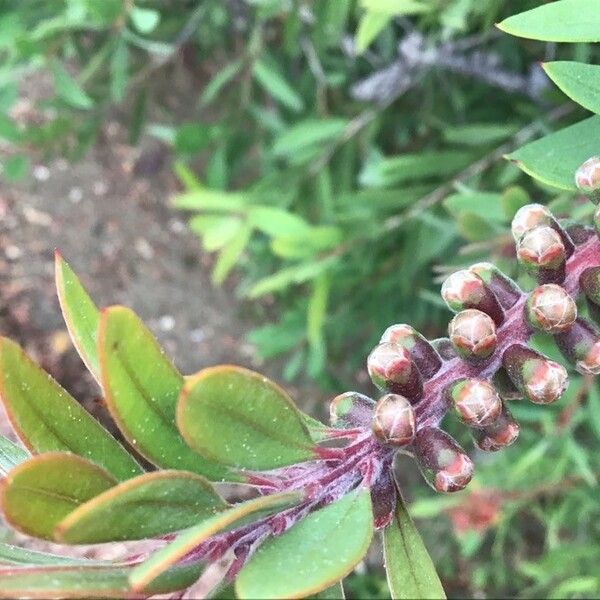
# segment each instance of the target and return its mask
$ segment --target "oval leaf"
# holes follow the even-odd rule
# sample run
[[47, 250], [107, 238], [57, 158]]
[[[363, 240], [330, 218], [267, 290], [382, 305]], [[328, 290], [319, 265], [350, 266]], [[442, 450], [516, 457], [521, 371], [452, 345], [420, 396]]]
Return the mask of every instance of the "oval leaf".
[[187, 380], [181, 394], [177, 411], [177, 423], [183, 436], [190, 446], [205, 456], [225, 464], [247, 469], [266, 470], [314, 459], [317, 455], [317, 450], [300, 415], [289, 396], [279, 387], [259, 374], [242, 368], [231, 366], [219, 366], [206, 369]]
[[219, 496], [206, 479], [194, 474], [181, 471], [160, 471], [139, 476], [110, 489], [80, 506], [59, 523], [55, 529], [54, 536], [60, 542], [74, 544], [88, 544], [106, 542], [144, 539], [187, 528], [228, 507], [227, 503]]
[[4, 516], [11, 525], [20, 531], [40, 538], [53, 539], [53, 528], [69, 513], [82, 504], [114, 486], [118, 482], [108, 472], [93, 463], [73, 454], [65, 453], [47, 453], [40, 456], [33, 457], [11, 470], [4, 481], [0, 494], [0, 503]]
[[182, 533], [172, 542], [153, 554], [150, 558], [135, 569], [130, 576], [131, 587], [136, 591], [147, 591], [153, 587], [152, 582], [166, 570], [188, 554], [193, 549], [215, 534], [231, 530], [262, 519], [273, 514], [296, 505], [302, 500], [303, 496], [300, 492], [290, 492], [264, 496], [238, 504], [225, 511]]
[[240, 573], [236, 581], [236, 592], [238, 598], [301, 598], [324, 590], [347, 575], [365, 555], [372, 539], [373, 528], [370, 496], [368, 490], [364, 489], [349, 494], [340, 500], [311, 514], [282, 535], [267, 540], [257, 551]]
[[141, 473], [142, 469], [122, 446], [55, 381], [26, 355], [18, 345], [5, 338], [0, 338], [0, 396], [12, 426], [28, 449], [35, 453], [58, 451], [69, 451], [94, 461], [121, 481]]
[[600, 66], [568, 61], [558, 61], [547, 63], [542, 65], [546, 73], [561, 90], [570, 98], [585, 108], [595, 113], [600, 114]]
[[5, 476], [12, 468], [24, 461], [29, 457], [29, 453], [0, 434], [0, 478]]
[[154, 337], [133, 311], [124, 307], [115, 306], [102, 311], [98, 334], [98, 352], [102, 385], [110, 413], [124, 435], [141, 454], [159, 467], [188, 470], [205, 476], [212, 480], [229, 479], [235, 478], [223, 467], [202, 459], [187, 446], [177, 430], [175, 423], [176, 402], [183, 383], [183, 377], [167, 358]]
[[390, 524], [384, 529], [384, 546], [385, 564], [390, 591], [393, 599], [404, 599], [421, 598], [442, 599], [446, 598], [444, 591], [431, 559], [415, 526], [403, 503], [399, 491], [394, 518]]
[[600, 13], [598, 0], [560, 0], [555, 2], [551, 2], [508, 18], [497, 25], [502, 30], [512, 35], [526, 38], [552, 42], [600, 42]]
[[57, 250], [55, 256], [55, 279], [59, 301], [62, 313], [72, 340], [79, 354], [89, 371], [99, 380], [97, 350], [96, 345], [97, 332], [99, 321], [99, 311], [74, 272]]
[[576, 191], [574, 176], [577, 169], [584, 161], [593, 156], [598, 154], [600, 134], [600, 116], [594, 116], [528, 144], [505, 157], [513, 161], [524, 171], [533, 177], [549, 185], [565, 190]]

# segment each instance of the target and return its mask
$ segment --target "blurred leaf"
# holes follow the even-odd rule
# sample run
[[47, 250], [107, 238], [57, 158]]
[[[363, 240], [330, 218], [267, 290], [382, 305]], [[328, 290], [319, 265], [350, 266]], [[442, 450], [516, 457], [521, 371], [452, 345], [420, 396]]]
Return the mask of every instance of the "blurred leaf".
[[115, 485], [117, 481], [108, 472], [91, 462], [72, 454], [52, 452], [31, 458], [12, 469], [8, 474], [0, 491], [0, 501], [4, 517], [13, 527], [27, 534], [46, 539], [53, 539], [54, 528], [63, 518], [80, 505]]
[[12, 426], [29, 449], [34, 452], [69, 451], [92, 460], [103, 467], [121, 481], [140, 473], [141, 469], [135, 461], [111, 435], [96, 421], [56, 382], [27, 356], [17, 344], [5, 338], [0, 338], [0, 396]]
[[274, 237], [271, 242], [271, 248], [273, 253], [283, 258], [309, 258], [320, 252], [334, 247], [340, 244], [343, 240], [343, 233], [338, 227], [328, 226], [323, 226], [319, 227], [311, 227], [304, 233], [296, 235], [285, 235]]
[[187, 379], [180, 396], [177, 411], [177, 424], [186, 442], [203, 456], [227, 465], [243, 469], [266, 470], [314, 459], [318, 454], [291, 398], [280, 388], [263, 376], [243, 368], [230, 366], [220, 366], [206, 369]]
[[445, 126], [442, 131], [445, 141], [451, 144], [455, 144], [475, 147], [496, 144], [515, 134], [519, 127], [514, 125], [487, 123], [471, 123], [467, 125], [457, 126]]
[[111, 59], [110, 71], [111, 73], [111, 97], [116, 102], [120, 102], [124, 99], [128, 80], [128, 67], [129, 57], [127, 45], [123, 39], [119, 38], [114, 52]]
[[203, 249], [208, 252], [213, 252], [222, 248], [230, 242], [240, 231], [244, 223], [240, 218], [232, 216], [201, 215], [191, 218], [189, 222], [190, 229], [202, 237]]
[[358, 26], [355, 38], [355, 46], [357, 54], [362, 54], [369, 46], [382, 30], [389, 24], [392, 19], [392, 15], [383, 13], [367, 11], [361, 17]]
[[205, 479], [192, 473], [164, 470], [156, 472], [144, 474], [112, 488], [81, 505], [59, 522], [54, 531], [54, 537], [63, 544], [89, 544], [150, 538], [190, 527], [224, 509], [228, 506]]
[[229, 475], [227, 469], [201, 458], [189, 449], [179, 434], [175, 424], [175, 412], [178, 395], [183, 385], [183, 378], [168, 359], [156, 340], [133, 311], [124, 307], [114, 306], [102, 311], [98, 333], [98, 352], [102, 385], [108, 409], [122, 433], [141, 455], [162, 468], [183, 469], [206, 476], [212, 480], [228, 479]]
[[458, 228], [462, 236], [469, 241], [474, 242], [490, 240], [502, 231], [493, 226], [492, 222], [472, 212], [462, 212], [458, 218]]
[[299, 152], [318, 145], [322, 150], [322, 144], [327, 141], [333, 140], [342, 134], [348, 122], [344, 119], [336, 118], [328, 119], [309, 119], [303, 120], [292, 126], [284, 130], [275, 140], [272, 147], [272, 151], [275, 156], [284, 158], [288, 158]]
[[502, 197], [501, 194], [475, 191], [473, 192], [456, 193], [449, 196], [444, 200], [443, 204], [446, 209], [455, 219], [459, 219], [463, 214], [474, 214], [489, 221], [501, 223], [506, 222], [506, 218], [501, 201]]
[[497, 25], [501, 30], [515, 36], [551, 42], [600, 42], [600, 15], [597, 0], [561, 0], [542, 5], [522, 13], [509, 17]]
[[214, 131], [212, 127], [200, 122], [194, 122], [185, 124], [178, 127], [176, 131], [174, 145], [177, 152], [188, 154], [194, 154], [206, 148], [212, 142], [214, 135]]
[[27, 155], [20, 154], [12, 156], [5, 160], [2, 170], [5, 179], [9, 182], [15, 182], [23, 179], [26, 175], [30, 167], [30, 161]]
[[267, 93], [286, 107], [295, 112], [301, 112], [304, 108], [304, 102], [302, 98], [278, 71], [277, 67], [273, 65], [268, 65], [258, 59], [254, 64], [253, 71], [255, 79]]
[[[0, 139], [8, 141], [6, 142], [15, 143], [21, 140], [22, 135], [16, 123], [10, 118], [0, 114]], [[9, 172], [9, 178], [12, 176], [15, 179], [19, 179], [19, 172], [23, 169], [20, 168], [18, 163], [21, 162], [24, 157], [21, 155], [17, 155], [16, 158], [17, 159], [16, 164], [8, 168]], [[5, 174], [7, 169], [6, 165], [11, 159], [15, 160], [15, 155], [6, 160], [3, 167]]]
[[139, 33], [146, 34], [151, 33], [158, 25], [160, 21], [160, 13], [156, 10], [147, 8], [143, 8], [135, 5], [130, 11], [129, 14], [133, 24]]
[[211, 103], [217, 98], [223, 87], [233, 80], [236, 75], [240, 72], [242, 65], [242, 61], [237, 60], [218, 70], [216, 73], [204, 88], [201, 98], [201, 105], [207, 105]]
[[83, 90], [65, 69], [59, 61], [53, 60], [50, 64], [50, 69], [54, 79], [54, 84], [57, 95], [65, 102], [74, 108], [86, 110], [91, 109], [94, 105], [93, 101]]
[[4, 436], [0, 435], [0, 479], [5, 476], [10, 469], [24, 461], [29, 457], [29, 453], [19, 446], [15, 444]]
[[600, 390], [597, 384], [590, 386], [587, 397], [587, 411], [590, 427], [600, 441]]
[[378, 13], [386, 14], [390, 16], [396, 16], [417, 14], [429, 11], [433, 8], [427, 4], [427, 0], [360, 0], [360, 6], [368, 11]]
[[5, 113], [10, 110], [18, 99], [18, 89], [16, 83], [12, 82], [7, 84], [0, 87], [0, 114]]
[[346, 576], [363, 558], [369, 547], [373, 533], [373, 527], [370, 497], [368, 490], [360, 489], [346, 495], [341, 499], [311, 514], [280, 536], [270, 538], [262, 544], [244, 567], [236, 579], [235, 587], [238, 598], [301, 598], [320, 592]]
[[595, 113], [600, 113], [600, 66], [567, 61], [557, 61], [543, 64], [544, 71], [565, 94], [573, 100], [585, 108]]
[[248, 212], [249, 223], [256, 229], [272, 237], [276, 237], [280, 235], [288, 235], [292, 236], [304, 233], [309, 229], [309, 225], [304, 219], [297, 215], [286, 210], [274, 207], [266, 206], [256, 206], [250, 208]]
[[505, 217], [508, 221], [512, 221], [513, 217], [520, 208], [531, 202], [529, 194], [522, 188], [518, 186], [513, 186], [508, 188], [503, 192], [500, 200]]
[[251, 227], [247, 226], [243, 226], [233, 238], [222, 248], [212, 273], [212, 281], [216, 284], [221, 284], [233, 268], [244, 251], [250, 239], [252, 231]]
[[180, 194], [174, 197], [173, 204], [175, 208], [187, 210], [206, 210], [222, 212], [232, 212], [245, 209], [248, 201], [247, 196], [242, 193], [208, 189], [201, 189]]
[[510, 160], [515, 162], [517, 166], [528, 174], [544, 183], [564, 190], [575, 191], [574, 175], [579, 166], [586, 160], [598, 153], [598, 140], [600, 136], [600, 116], [595, 116], [565, 128], [526, 145], [505, 157]]

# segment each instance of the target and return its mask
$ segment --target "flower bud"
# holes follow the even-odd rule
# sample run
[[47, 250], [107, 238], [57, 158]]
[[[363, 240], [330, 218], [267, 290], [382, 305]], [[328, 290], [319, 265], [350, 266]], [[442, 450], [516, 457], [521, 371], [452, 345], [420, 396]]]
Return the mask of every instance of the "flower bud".
[[423, 390], [422, 378], [408, 350], [396, 343], [386, 342], [375, 347], [367, 359], [367, 368], [372, 381], [380, 389], [403, 395], [414, 401], [421, 398]]
[[511, 278], [506, 275], [492, 263], [481, 262], [471, 266], [469, 270], [481, 278], [495, 296], [501, 306], [506, 310], [510, 309], [519, 299], [522, 293], [518, 285]]
[[515, 344], [508, 347], [503, 354], [503, 365], [513, 383], [527, 399], [536, 404], [548, 404], [558, 400], [568, 385], [568, 377], [566, 369], [561, 365], [546, 358], [537, 352], [525, 346], [519, 344]]
[[500, 398], [493, 386], [486, 381], [478, 379], [462, 379], [450, 385], [448, 391], [449, 398], [462, 422], [471, 427], [483, 427], [489, 425], [500, 415], [502, 408], [502, 403]]
[[458, 355], [455, 350], [449, 338], [437, 338], [439, 339], [432, 340], [431, 343], [434, 348], [438, 353], [442, 359], [442, 360], [447, 361], [452, 360], [458, 357]]
[[423, 476], [430, 486], [438, 492], [454, 492], [464, 489], [471, 479], [473, 472], [473, 463], [464, 451], [452, 437], [442, 430], [432, 427], [419, 429], [415, 438], [414, 447], [416, 460]]
[[332, 399], [330, 403], [330, 422], [333, 427], [344, 429], [349, 429], [364, 428], [370, 425], [375, 404], [375, 401], [365, 395], [355, 392], [350, 391], [339, 395]]
[[517, 256], [520, 263], [531, 273], [535, 275], [540, 283], [560, 283], [564, 280], [566, 256], [564, 244], [556, 231], [548, 226], [540, 226], [525, 233], [518, 243], [517, 248]]
[[555, 339], [563, 355], [569, 360], [575, 364], [575, 369], [581, 374], [600, 375], [600, 337], [591, 324], [579, 317], [570, 329], [555, 336]]
[[577, 308], [574, 300], [563, 287], [556, 284], [545, 284], [536, 288], [530, 293], [525, 306], [525, 311], [528, 322], [535, 328], [546, 332], [555, 334], [570, 328], [577, 316]]
[[472, 434], [475, 445], [480, 449], [487, 452], [492, 452], [497, 451], [510, 445], [515, 442], [519, 434], [519, 425], [513, 418], [507, 408], [504, 407], [497, 419], [491, 424], [480, 430], [473, 430]]
[[457, 314], [450, 323], [448, 328], [450, 340], [454, 348], [459, 355], [468, 360], [475, 360], [486, 359], [494, 352], [496, 345], [496, 330], [494, 322], [488, 315], [478, 310], [472, 309], [468, 309]]
[[384, 469], [370, 488], [371, 501], [373, 513], [373, 520], [375, 529], [380, 529], [386, 526], [392, 521], [397, 501], [397, 491], [396, 486], [391, 469]]
[[504, 400], [514, 400], [521, 399], [523, 395], [516, 387], [510, 379], [507, 372], [503, 367], [500, 367], [492, 377], [492, 384], [501, 398]]
[[397, 394], [387, 394], [379, 399], [375, 406], [372, 422], [372, 429], [374, 434], [381, 442], [395, 446], [404, 446], [411, 443], [415, 436], [416, 425], [414, 412], [411, 404], [407, 398]]
[[470, 308], [479, 310], [489, 315], [497, 325], [501, 324], [504, 318], [504, 313], [497, 299], [492, 292], [486, 285], [483, 280], [470, 270], [461, 270], [454, 273], [447, 278], [442, 286], [441, 295], [448, 306], [452, 311], [457, 312]]
[[565, 249], [567, 258], [574, 252], [574, 245], [573, 241], [569, 235], [546, 207], [540, 204], [531, 204], [522, 207], [518, 210], [513, 219], [511, 227], [514, 239], [517, 244], [527, 232], [540, 226], [547, 226], [555, 230], [560, 237]]
[[600, 203], [600, 156], [593, 156], [584, 162], [577, 170], [575, 174], [575, 183], [578, 189], [589, 197], [592, 202], [596, 204]]
[[410, 353], [411, 357], [424, 378], [429, 379], [438, 371], [441, 366], [442, 362], [439, 355], [428, 340], [413, 328], [405, 324], [396, 324], [387, 328], [380, 341], [382, 343], [397, 343], [406, 349]]

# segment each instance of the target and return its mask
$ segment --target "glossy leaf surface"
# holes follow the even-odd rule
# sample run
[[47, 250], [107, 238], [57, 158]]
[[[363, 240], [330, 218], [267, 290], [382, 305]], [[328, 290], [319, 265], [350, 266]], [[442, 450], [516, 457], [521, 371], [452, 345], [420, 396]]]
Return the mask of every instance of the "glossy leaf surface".
[[56, 526], [54, 538], [64, 543], [81, 544], [143, 539], [157, 536], [189, 527], [228, 507], [227, 503], [219, 496], [206, 479], [194, 474], [181, 471], [160, 471], [142, 475], [110, 489], [77, 508]]
[[600, 66], [570, 61], [557, 61], [543, 64], [543, 68], [547, 74], [560, 89], [570, 98], [585, 108], [595, 113], [600, 113]]
[[118, 482], [107, 472], [93, 463], [73, 454], [65, 453], [47, 453], [40, 456], [33, 457], [11, 470], [3, 483], [0, 493], [0, 504], [4, 515], [8, 522], [17, 529], [34, 536], [52, 540], [55, 525], [77, 507], [110, 488]]
[[130, 579], [133, 589], [138, 590], [148, 590], [150, 584], [166, 570], [186, 555], [197, 546], [210, 537], [218, 533], [240, 527], [248, 523], [257, 521], [275, 513], [298, 504], [303, 496], [299, 493], [291, 492], [265, 496], [235, 505], [229, 509], [206, 520], [198, 525], [183, 532], [172, 542], [152, 555], [151, 557], [132, 572]]
[[133, 446], [150, 461], [163, 468], [183, 469], [203, 475], [213, 480], [229, 477], [227, 469], [203, 459], [188, 447], [177, 430], [175, 423], [176, 402], [183, 383], [183, 378], [168, 359], [154, 337], [133, 311], [124, 307], [115, 306], [102, 311], [98, 337], [98, 346], [102, 386], [110, 413], [122, 432]]
[[64, 556], [32, 550], [4, 543], [0, 543], [0, 565], [21, 565], [25, 566], [38, 565], [58, 565], [91, 564], [94, 562], [88, 559]]
[[315, 458], [315, 447], [299, 413], [288, 395], [279, 387], [259, 374], [242, 368], [230, 366], [220, 366], [203, 370], [187, 380], [180, 397], [177, 414], [178, 426], [188, 444], [206, 457], [235, 467], [259, 470], [271, 469]]
[[26, 355], [18, 345], [5, 338], [0, 338], [0, 395], [12, 425], [24, 444], [34, 453], [57, 451], [69, 451], [94, 461], [120, 480], [125, 480], [142, 472], [140, 467], [124, 448], [55, 381]]
[[324, 590], [347, 575], [364, 556], [371, 542], [373, 531], [371, 504], [368, 489], [349, 494], [340, 500], [311, 514], [280, 536], [268, 539], [257, 551], [240, 573], [236, 581], [236, 591], [239, 598], [301, 598]]
[[18, 464], [26, 460], [29, 456], [28, 452], [5, 437], [0, 434], [0, 478], [6, 475], [8, 471]]

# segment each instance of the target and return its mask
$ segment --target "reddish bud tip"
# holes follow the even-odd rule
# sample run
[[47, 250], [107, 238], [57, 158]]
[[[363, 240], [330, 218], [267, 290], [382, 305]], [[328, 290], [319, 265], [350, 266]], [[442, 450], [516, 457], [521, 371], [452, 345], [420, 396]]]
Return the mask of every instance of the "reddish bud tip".
[[518, 437], [519, 433], [519, 425], [512, 417], [509, 411], [504, 407], [498, 418], [490, 425], [480, 430], [473, 430], [473, 437], [475, 445], [480, 449], [487, 452], [494, 452], [507, 447], [514, 443]]
[[515, 215], [512, 221], [511, 229], [515, 242], [519, 242], [525, 233], [541, 225], [549, 225], [553, 222], [553, 217], [550, 211], [544, 206], [540, 204], [530, 204], [520, 208]]
[[502, 403], [498, 394], [492, 385], [486, 381], [477, 379], [463, 379], [451, 385], [449, 391], [450, 399], [462, 422], [472, 427], [483, 427], [492, 423], [500, 414], [502, 410]]
[[496, 347], [496, 330], [494, 322], [488, 315], [478, 310], [472, 309], [468, 309], [457, 314], [450, 323], [448, 328], [450, 341], [458, 354], [464, 358], [475, 360], [488, 358], [494, 351]]
[[525, 233], [517, 245], [517, 257], [520, 263], [539, 279], [540, 283], [559, 283], [564, 280], [566, 255], [565, 247], [559, 234], [553, 229], [547, 226], [540, 226]]
[[399, 344], [391, 342], [386, 342], [375, 347], [367, 359], [367, 366], [369, 374], [374, 384], [380, 389], [404, 395], [415, 401], [421, 397], [423, 389], [421, 376], [413, 361], [409, 352]]
[[351, 429], [368, 427], [370, 424], [375, 404], [374, 400], [365, 395], [351, 391], [339, 395], [332, 399], [330, 403], [330, 422], [332, 426], [344, 429]]
[[577, 317], [577, 308], [574, 300], [563, 287], [556, 284], [546, 284], [536, 288], [529, 294], [525, 308], [526, 316], [532, 327], [550, 333], [559, 333], [571, 327]]
[[600, 201], [600, 156], [593, 156], [584, 162], [577, 170], [575, 174], [575, 183], [578, 189], [583, 193], [589, 196], [592, 201], [597, 205]]
[[395, 394], [388, 394], [379, 399], [375, 406], [372, 423], [372, 429], [375, 436], [384, 443], [396, 446], [404, 446], [411, 443], [415, 436], [416, 425], [414, 412], [411, 404], [405, 397]]

